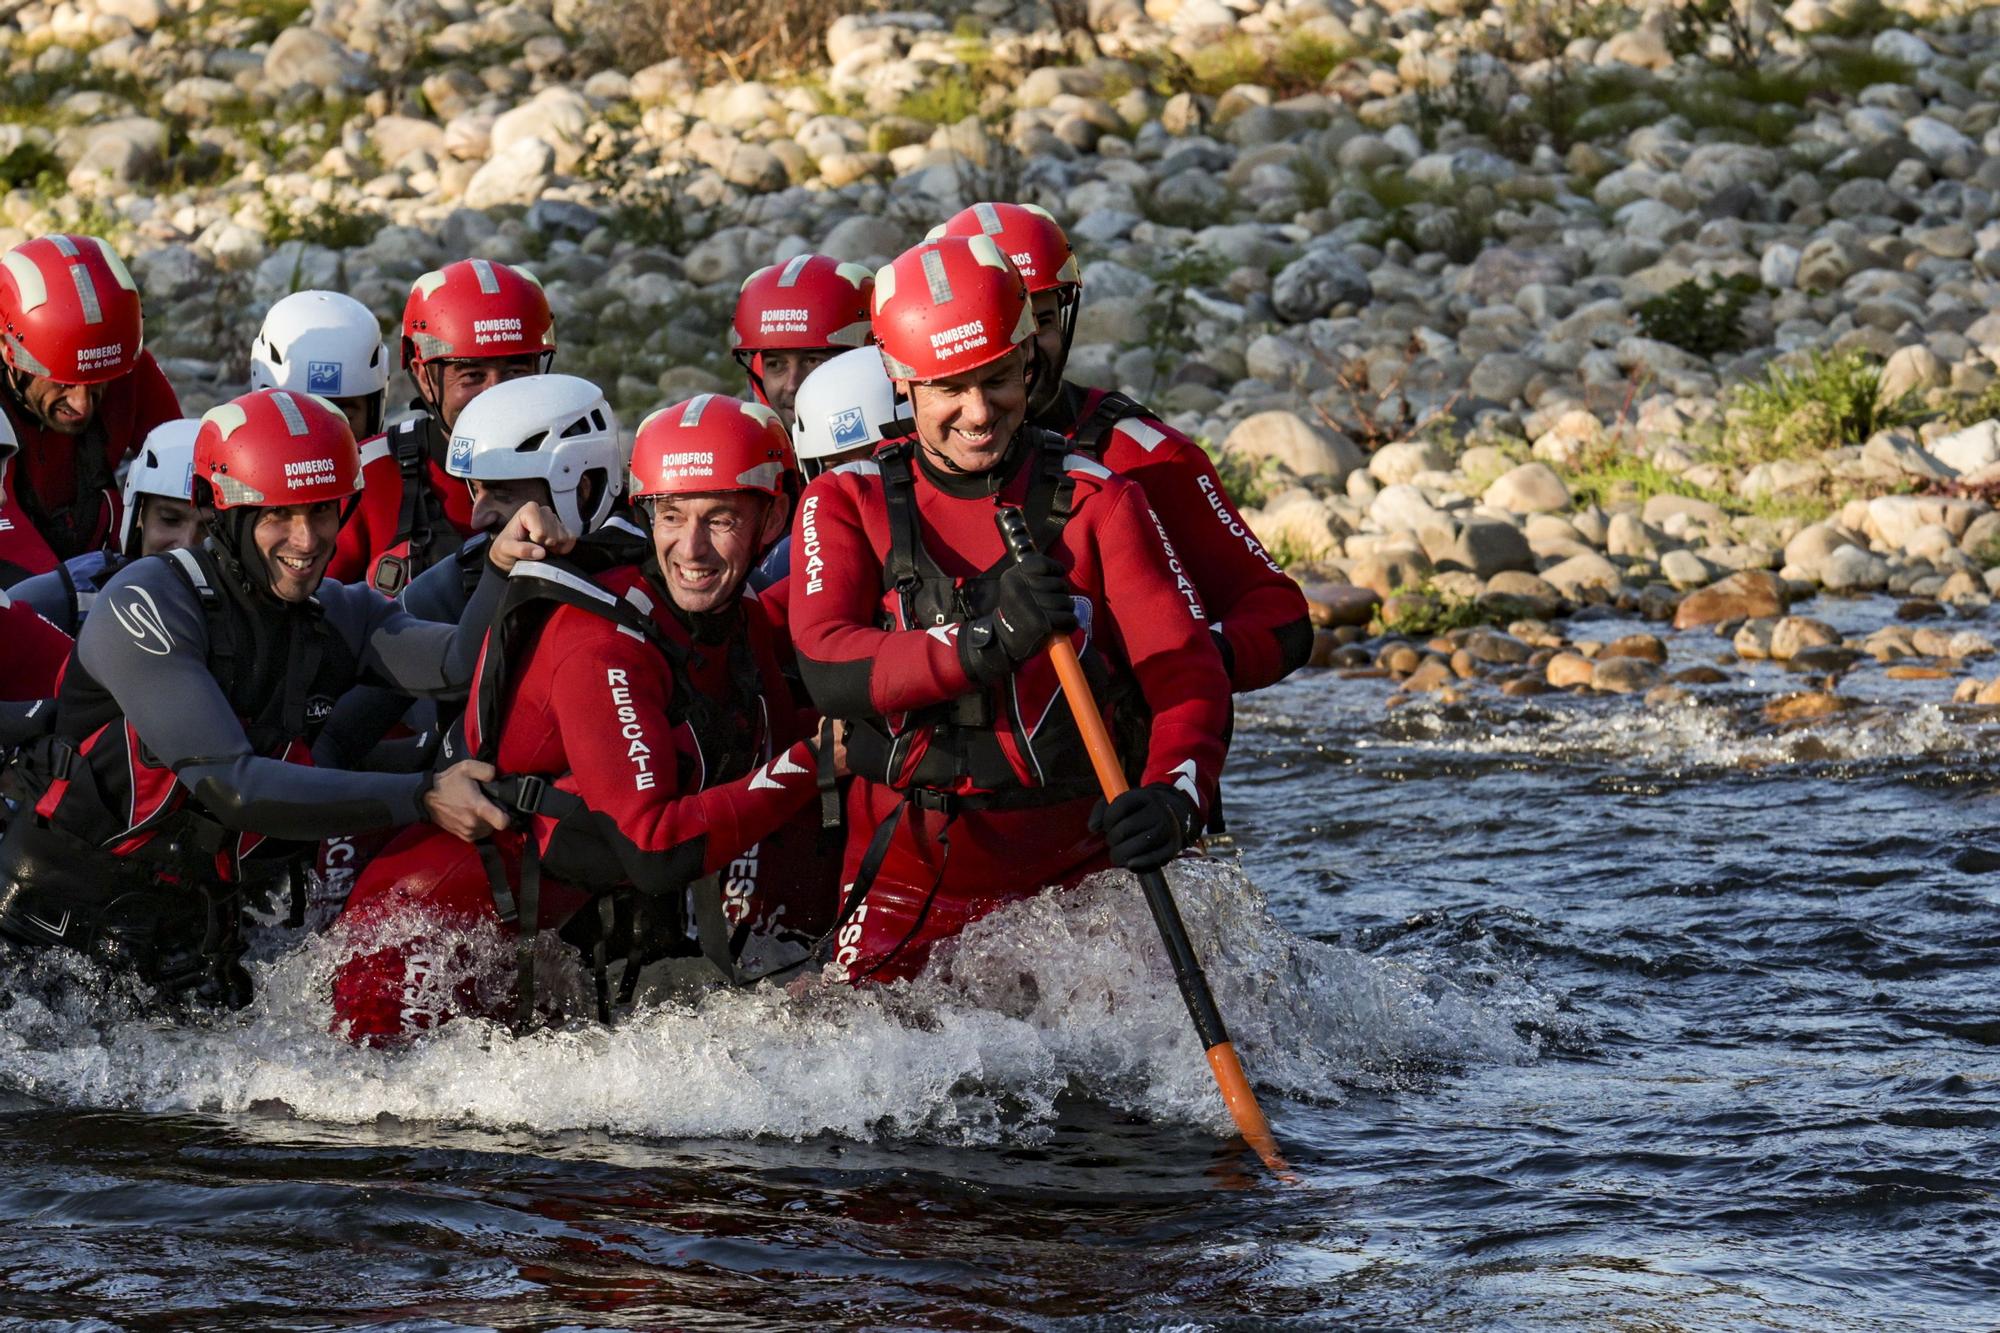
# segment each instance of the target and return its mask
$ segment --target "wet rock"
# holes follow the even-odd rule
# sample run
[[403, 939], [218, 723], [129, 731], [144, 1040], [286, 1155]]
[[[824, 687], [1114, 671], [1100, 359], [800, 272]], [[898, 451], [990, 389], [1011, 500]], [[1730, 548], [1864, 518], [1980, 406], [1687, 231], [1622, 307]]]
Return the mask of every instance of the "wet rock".
[[1726, 683], [1731, 679], [1726, 673], [1715, 667], [1707, 665], [1695, 665], [1673, 673], [1668, 679], [1672, 682], [1687, 685], [1709, 685]]
[[1624, 694], [1646, 691], [1659, 683], [1661, 672], [1653, 662], [1633, 657], [1605, 656], [1594, 662], [1590, 682], [1593, 688], [1601, 692]]
[[1426, 693], [1438, 691], [1453, 683], [1457, 678], [1447, 660], [1441, 657], [1431, 656], [1425, 658], [1403, 684], [1407, 691]]
[[1762, 711], [1766, 720], [1773, 724], [1783, 724], [1811, 720], [1839, 713], [1848, 707], [1847, 701], [1840, 696], [1826, 691], [1806, 691], [1782, 696], [1766, 704]]
[[1604, 658], [1626, 657], [1659, 665], [1667, 660], [1668, 653], [1665, 643], [1655, 635], [1642, 633], [1624, 636], [1606, 645], [1600, 656]]
[[1693, 692], [1677, 684], [1668, 682], [1656, 685], [1645, 694], [1644, 701], [1647, 706], [1656, 709], [1663, 709], [1688, 706], [1696, 703], [1696, 697]]
[[1769, 655], [1777, 661], [1789, 661], [1805, 650], [1813, 647], [1839, 644], [1841, 638], [1832, 627], [1819, 620], [1806, 617], [1786, 616], [1776, 622], [1772, 629], [1769, 642]]
[[1552, 657], [1545, 668], [1545, 679], [1551, 688], [1562, 689], [1591, 685], [1595, 665], [1588, 659], [1580, 654], [1564, 652]]
[[1309, 667], [1323, 669], [1334, 666], [1343, 647], [1337, 635], [1326, 629], [1316, 629], [1307, 664]]
[[1837, 676], [1849, 670], [1866, 654], [1860, 650], [1837, 644], [1802, 647], [1786, 664], [1787, 669], [1796, 672]]
[[1501, 694], [1510, 697], [1533, 697], [1547, 693], [1550, 687], [1546, 680], [1532, 675], [1526, 675], [1510, 680], [1501, 685]]
[[1348, 625], [1367, 625], [1381, 603], [1381, 595], [1371, 588], [1349, 585], [1315, 583], [1303, 585], [1310, 617], [1314, 626], [1329, 627]]
[[[1953, 673], [1949, 668], [1909, 665], [1895, 665], [1887, 668], [1884, 673], [1886, 678], [1894, 680], [1928, 680], [1949, 679]], [[1969, 681], [1964, 683], [1975, 686], [1973, 693], [1977, 693], [1977, 682]]]
[[1766, 660], [1772, 658], [1772, 642], [1776, 621], [1768, 616], [1745, 621], [1732, 638], [1731, 647], [1740, 659], [1751, 661]]
[[1491, 665], [1514, 665], [1529, 661], [1532, 651], [1528, 645], [1508, 635], [1485, 629], [1476, 629], [1467, 633], [1462, 642], [1462, 648], [1475, 661]]
[[1777, 576], [1761, 571], [1740, 571], [1690, 594], [1680, 604], [1673, 622], [1675, 629], [1687, 629], [1736, 619], [1781, 615], [1785, 609], [1785, 587]]
[[1974, 700], [1978, 704], [1990, 706], [1995, 705], [2000, 705], [2000, 677], [1995, 680], [1987, 683], [1978, 690]]
[[1610, 601], [1622, 588], [1622, 574], [1618, 567], [1604, 557], [1593, 553], [1586, 553], [1570, 557], [1543, 571], [1541, 577], [1571, 601]]
[[1387, 646], [1376, 660], [1378, 665], [1396, 675], [1404, 677], [1417, 670], [1423, 659], [1416, 649], [1407, 643], [1398, 643]]

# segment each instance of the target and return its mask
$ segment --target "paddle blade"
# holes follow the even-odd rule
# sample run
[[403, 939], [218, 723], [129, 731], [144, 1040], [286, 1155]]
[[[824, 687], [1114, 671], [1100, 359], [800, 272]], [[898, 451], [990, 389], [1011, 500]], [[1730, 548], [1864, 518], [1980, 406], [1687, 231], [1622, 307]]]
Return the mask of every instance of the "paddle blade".
[[1232, 1043], [1224, 1041], [1208, 1049], [1207, 1056], [1216, 1081], [1239, 1132], [1269, 1169], [1287, 1184], [1298, 1184], [1298, 1179], [1283, 1158], [1267, 1121], [1237, 1057]]

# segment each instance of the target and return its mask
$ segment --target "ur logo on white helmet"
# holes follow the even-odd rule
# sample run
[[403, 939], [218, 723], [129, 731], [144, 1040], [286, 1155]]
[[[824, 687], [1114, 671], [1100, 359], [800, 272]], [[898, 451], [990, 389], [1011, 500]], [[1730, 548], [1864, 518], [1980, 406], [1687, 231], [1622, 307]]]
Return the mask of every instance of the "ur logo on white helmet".
[[800, 385], [795, 400], [794, 446], [802, 464], [869, 447], [891, 437], [894, 424], [905, 413], [877, 349], [869, 346], [842, 353], [813, 370]]
[[592, 532], [608, 518], [622, 488], [618, 421], [602, 391], [590, 382], [573, 375], [543, 374], [502, 382], [483, 392], [460, 412], [447, 451], [446, 472], [468, 482], [543, 481], [548, 485], [552, 507], [568, 532]]

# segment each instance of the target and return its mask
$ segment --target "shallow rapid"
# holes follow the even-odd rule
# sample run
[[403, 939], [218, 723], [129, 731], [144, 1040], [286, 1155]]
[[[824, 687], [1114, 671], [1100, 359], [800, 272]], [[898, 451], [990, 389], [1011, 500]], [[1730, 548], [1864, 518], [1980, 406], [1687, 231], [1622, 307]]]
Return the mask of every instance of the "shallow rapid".
[[1231, 847], [1172, 876], [1223, 1008], [1302, 1183], [1281, 1188], [1234, 1142], [1135, 888], [1117, 877], [1003, 913], [970, 932], [942, 975], [888, 991], [712, 994], [602, 1030], [584, 1026], [522, 1038], [463, 1022], [403, 1052], [359, 1051], [327, 1035], [327, 942], [266, 938], [248, 1012], [177, 1029], [51, 965], [1, 962], [0, 1317], [50, 1326], [869, 1327], [1982, 1330], [2000, 1326], [2000, 862], [1991, 722], [1922, 688], [1856, 673], [1854, 710], [1786, 731], [1765, 724], [1756, 703], [1783, 684], [1775, 670], [1685, 708], [1563, 696], [1384, 706], [1390, 685], [1308, 672], [1241, 707], [1230, 784]]

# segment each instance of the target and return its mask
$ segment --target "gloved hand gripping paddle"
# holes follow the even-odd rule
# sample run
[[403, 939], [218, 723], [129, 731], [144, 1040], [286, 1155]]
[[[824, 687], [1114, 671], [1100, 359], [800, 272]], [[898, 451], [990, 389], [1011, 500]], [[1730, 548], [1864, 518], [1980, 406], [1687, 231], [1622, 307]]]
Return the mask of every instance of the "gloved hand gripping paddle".
[[[1240, 1133], [1272, 1171], [1288, 1181], [1293, 1179], [1234, 1050], [1202, 968], [1188, 938], [1174, 898], [1162, 872], [1154, 869], [1137, 876], [1170, 958], [1175, 977], [1226, 1104]], [[1114, 801], [1129, 788], [1114, 747], [1073, 646], [1064, 636], [1051, 636], [1047, 647], [1107, 803]], [[994, 516], [1004, 542], [1016, 562], [1035, 549], [1024, 516], [1017, 507], [1001, 507]]]

